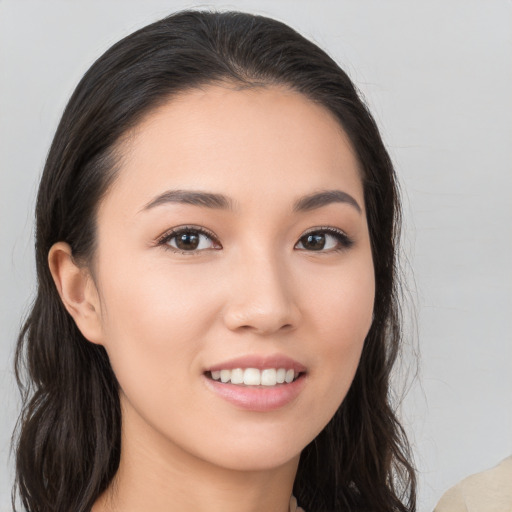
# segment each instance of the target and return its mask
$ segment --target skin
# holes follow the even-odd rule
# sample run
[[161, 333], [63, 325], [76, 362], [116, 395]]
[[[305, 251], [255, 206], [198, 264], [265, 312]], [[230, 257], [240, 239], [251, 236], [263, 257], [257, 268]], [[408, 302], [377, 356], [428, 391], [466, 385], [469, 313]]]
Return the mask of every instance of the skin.
[[[185, 92], [147, 116], [124, 140], [119, 176], [97, 208], [98, 245], [92, 272], [74, 264], [68, 245], [60, 241], [50, 251], [49, 264], [62, 300], [86, 338], [105, 347], [120, 385], [123, 424], [121, 464], [113, 483], [98, 501], [92, 512], [113, 511], [286, 511], [301, 451], [326, 425], [346, 395], [355, 374], [365, 337], [371, 325], [375, 283], [361, 179], [355, 154], [339, 123], [328, 111], [298, 93], [276, 85], [240, 90], [226, 83]], [[277, 353], [286, 355], [306, 366], [305, 384], [296, 398], [278, 410], [258, 412], [241, 409], [212, 392], [204, 383], [205, 368], [247, 354], [269, 355]], [[235, 212], [170, 202], [144, 209], [156, 196], [174, 188], [221, 193], [233, 198]], [[167, 230], [184, 225], [204, 227], [215, 235], [215, 241], [201, 235], [201, 249], [184, 255], [157, 241]], [[336, 202], [307, 211], [293, 213], [292, 206], [298, 197], [331, 188], [341, 190], [355, 199], [361, 210], [348, 203]], [[353, 242], [352, 247], [341, 247], [335, 236], [325, 235], [325, 250], [307, 250], [303, 236], [308, 230], [329, 226], [343, 231]]]

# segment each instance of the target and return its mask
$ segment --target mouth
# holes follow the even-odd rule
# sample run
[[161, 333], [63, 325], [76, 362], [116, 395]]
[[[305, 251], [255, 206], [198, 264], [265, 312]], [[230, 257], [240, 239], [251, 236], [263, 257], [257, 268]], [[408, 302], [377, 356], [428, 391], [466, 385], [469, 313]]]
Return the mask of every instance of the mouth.
[[304, 366], [288, 358], [278, 356], [270, 358], [258, 358], [252, 357], [235, 360], [212, 367], [203, 372], [203, 381], [208, 389], [216, 396], [229, 403], [237, 409], [246, 411], [266, 413], [292, 406], [307, 385], [307, 372]]
[[243, 387], [261, 388], [265, 389], [285, 386], [294, 382], [305, 375], [305, 371], [298, 371], [292, 368], [281, 367], [279, 368], [266, 368], [262, 369], [254, 368], [240, 368], [213, 370], [205, 372], [205, 376], [209, 379], [225, 384], [230, 384]]

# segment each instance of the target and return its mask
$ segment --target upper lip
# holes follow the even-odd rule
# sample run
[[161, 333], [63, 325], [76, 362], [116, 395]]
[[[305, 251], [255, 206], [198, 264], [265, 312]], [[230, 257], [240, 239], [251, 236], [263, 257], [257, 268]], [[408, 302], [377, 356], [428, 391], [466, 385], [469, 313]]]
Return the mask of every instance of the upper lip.
[[271, 355], [248, 355], [239, 357], [213, 365], [207, 368], [206, 371], [217, 371], [225, 369], [246, 368], [253, 368], [263, 370], [263, 369], [272, 368], [278, 369], [283, 368], [288, 370], [291, 369], [298, 373], [306, 371], [306, 367], [300, 363], [282, 354], [275, 354]]

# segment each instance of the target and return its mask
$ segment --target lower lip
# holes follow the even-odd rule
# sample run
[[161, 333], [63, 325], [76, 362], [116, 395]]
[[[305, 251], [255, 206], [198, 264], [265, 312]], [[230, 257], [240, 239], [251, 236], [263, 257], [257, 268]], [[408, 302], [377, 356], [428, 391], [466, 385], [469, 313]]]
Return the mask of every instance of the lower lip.
[[263, 386], [257, 387], [236, 385], [229, 383], [223, 383], [203, 376], [206, 382], [207, 387], [222, 398], [240, 408], [247, 410], [259, 412], [265, 412], [279, 409], [285, 406], [294, 400], [301, 392], [306, 382], [305, 375], [303, 374], [291, 383], [267, 387]]

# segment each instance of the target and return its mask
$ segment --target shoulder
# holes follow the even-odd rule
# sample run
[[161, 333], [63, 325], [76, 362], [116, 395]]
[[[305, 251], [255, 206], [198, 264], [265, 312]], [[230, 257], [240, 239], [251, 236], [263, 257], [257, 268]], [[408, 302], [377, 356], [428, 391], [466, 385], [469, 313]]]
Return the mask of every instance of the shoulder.
[[434, 512], [471, 512], [477, 510], [480, 512], [512, 512], [512, 455], [494, 467], [486, 471], [469, 476], [450, 489], [444, 494], [436, 507]]

